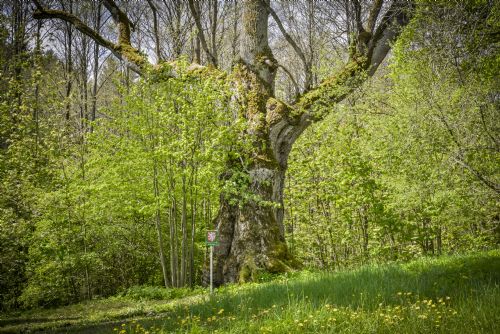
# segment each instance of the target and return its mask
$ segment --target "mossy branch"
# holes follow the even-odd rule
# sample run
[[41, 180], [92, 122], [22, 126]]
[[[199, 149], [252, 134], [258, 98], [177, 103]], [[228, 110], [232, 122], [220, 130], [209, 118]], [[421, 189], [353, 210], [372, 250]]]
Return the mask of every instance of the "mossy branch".
[[79, 31], [93, 40], [100, 45], [108, 49], [119, 59], [127, 62], [127, 66], [135, 72], [139, 74], [143, 73], [145, 67], [149, 64], [144, 56], [135, 48], [131, 45], [130, 38], [130, 30], [132, 26], [125, 13], [120, 10], [112, 0], [107, 0], [103, 2], [106, 8], [110, 11], [115, 22], [117, 23], [119, 32], [118, 43], [114, 43], [101, 36], [98, 32], [91, 28], [76, 16], [65, 11], [49, 9], [44, 8], [38, 0], [33, 0], [37, 8], [33, 14], [34, 19], [59, 19], [69, 23], [75, 27]]
[[371, 32], [365, 31], [361, 25], [356, 39], [347, 63], [340, 71], [325, 80], [318, 86], [303, 94], [293, 106], [293, 113], [302, 119], [297, 126], [296, 135], [304, 130], [310, 123], [324, 118], [333, 105], [340, 102], [356, 88], [364, 82], [366, 78], [374, 74], [376, 70], [389, 51], [391, 45], [399, 35], [402, 28], [408, 23], [414, 8], [413, 1], [403, 0], [395, 0], [382, 18], [380, 23], [375, 32], [371, 33], [380, 11], [383, 1], [375, 1], [369, 16], [368, 28]]

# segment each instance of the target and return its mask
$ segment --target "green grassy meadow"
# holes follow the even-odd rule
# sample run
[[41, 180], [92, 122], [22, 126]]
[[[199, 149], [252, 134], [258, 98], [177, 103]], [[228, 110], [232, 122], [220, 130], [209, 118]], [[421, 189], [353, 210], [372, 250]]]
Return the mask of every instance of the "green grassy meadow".
[[281, 277], [266, 283], [227, 286], [217, 290], [213, 296], [209, 296], [206, 290], [200, 289], [174, 294], [167, 300], [159, 299], [158, 294], [137, 292], [134, 296], [127, 295], [72, 305], [56, 309], [34, 310], [0, 316], [0, 333], [48, 332], [65, 333], [303, 333], [500, 333], [500, 250], [474, 254], [435, 258], [424, 258], [405, 264], [371, 265], [352, 270], [330, 273], [326, 272], [314, 273], [304, 271]]

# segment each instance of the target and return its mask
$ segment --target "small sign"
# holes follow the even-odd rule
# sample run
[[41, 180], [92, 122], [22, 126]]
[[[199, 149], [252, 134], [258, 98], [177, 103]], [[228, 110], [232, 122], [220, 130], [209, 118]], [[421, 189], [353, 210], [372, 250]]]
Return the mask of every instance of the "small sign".
[[208, 230], [207, 233], [206, 238], [206, 242], [207, 246], [216, 246], [219, 244], [218, 237], [218, 231], [214, 230]]

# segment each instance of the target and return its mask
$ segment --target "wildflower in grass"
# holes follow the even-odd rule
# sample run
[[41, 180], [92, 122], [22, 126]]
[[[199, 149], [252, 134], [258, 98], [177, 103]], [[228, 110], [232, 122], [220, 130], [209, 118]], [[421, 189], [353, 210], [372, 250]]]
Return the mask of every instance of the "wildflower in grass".
[[219, 314], [219, 315], [223, 313], [224, 311], [224, 309], [220, 309], [217, 314]]

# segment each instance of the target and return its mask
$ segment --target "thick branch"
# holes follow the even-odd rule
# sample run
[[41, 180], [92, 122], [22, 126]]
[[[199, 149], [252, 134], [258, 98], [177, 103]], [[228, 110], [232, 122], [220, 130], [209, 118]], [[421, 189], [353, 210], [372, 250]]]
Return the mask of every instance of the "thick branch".
[[375, 0], [371, 9], [367, 22], [367, 32], [372, 33], [375, 27], [376, 22], [383, 3], [383, 0]]
[[217, 61], [213, 54], [210, 52], [205, 36], [201, 22], [200, 18], [200, 14], [195, 5], [194, 0], [188, 0], [189, 7], [197, 28], [198, 32], [198, 37], [200, 41], [202, 47], [207, 55], [207, 57], [209, 61], [209, 63], [217, 67]]
[[[384, 17], [374, 36], [367, 41], [371, 47], [363, 54], [359, 52], [352, 54], [348, 62], [340, 72], [325, 80], [316, 88], [306, 93], [301, 97], [296, 105], [299, 109], [310, 114], [309, 121], [312, 119], [320, 119], [325, 115], [317, 112], [323, 106], [327, 106], [340, 101], [355, 88], [363, 82], [364, 77], [363, 73], [369, 70], [368, 74], [372, 75], [380, 63], [385, 57], [390, 49], [390, 45], [399, 35], [402, 27], [408, 23], [409, 19], [408, 6], [411, 2], [403, 0], [399, 0], [394, 2]], [[357, 37], [358, 40], [371, 37], [365, 31], [361, 31]]]
[[157, 9], [155, 5], [152, 0], [147, 0], [149, 6], [152, 12], [153, 16], [153, 32], [155, 40], [155, 50], [157, 59], [157, 63], [160, 63], [162, 59], [161, 54], [160, 45], [160, 41], [158, 29], [158, 16]]
[[391, 48], [391, 43], [395, 41], [401, 32], [402, 27], [408, 24], [414, 6], [413, 1], [403, 0], [394, 1], [389, 9], [382, 19], [382, 20], [369, 42], [368, 58], [370, 63], [369, 75], [373, 75]]
[[[278, 155], [287, 156], [294, 142], [303, 131], [313, 122], [321, 120], [332, 110], [334, 105], [340, 102], [344, 99], [365, 81], [367, 77], [373, 74], [390, 49], [390, 44], [398, 37], [402, 27], [408, 23], [410, 12], [406, 9], [411, 8], [412, 1], [396, 0], [384, 17], [374, 36], [365, 31], [358, 32], [357, 43], [363, 43], [371, 48], [359, 48], [351, 54], [346, 65], [334, 75], [326, 79], [317, 87], [307, 92], [300, 97], [293, 107], [284, 107], [279, 121], [275, 121], [271, 130], [273, 147]], [[279, 161], [284, 159], [277, 157]]]
[[108, 49], [119, 59], [127, 62], [127, 66], [131, 68], [135, 73], [141, 74], [144, 67], [147, 63], [144, 57], [138, 50], [131, 46], [130, 39], [130, 28], [128, 19], [124, 13], [120, 11], [112, 1], [104, 1], [104, 5], [109, 9], [113, 9], [114, 15], [112, 11], [113, 18], [117, 17], [119, 24], [119, 43], [116, 44], [106, 39], [74, 15], [60, 10], [44, 9], [38, 0], [33, 0], [38, 9], [33, 14], [34, 19], [59, 19], [69, 23], [75, 27], [79, 31], [93, 40], [100, 45]]

